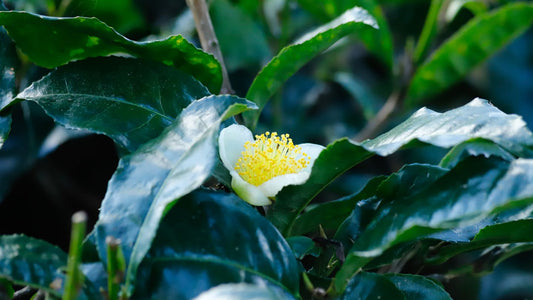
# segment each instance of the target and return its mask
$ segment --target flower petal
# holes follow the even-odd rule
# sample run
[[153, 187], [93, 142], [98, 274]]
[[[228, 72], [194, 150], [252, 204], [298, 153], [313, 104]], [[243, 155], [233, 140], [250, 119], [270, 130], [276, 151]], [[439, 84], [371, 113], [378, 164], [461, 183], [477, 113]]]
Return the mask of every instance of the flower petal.
[[300, 144], [298, 145], [302, 148], [302, 152], [307, 154], [310, 158], [310, 162], [309, 163], [302, 171], [303, 172], [308, 171], [306, 172], [310, 172], [313, 166], [316, 159], [319, 155], [321, 151], [325, 149], [325, 147], [321, 145], [309, 143], [303, 143], [305, 144]]
[[288, 185], [297, 185], [305, 183], [310, 176], [310, 172], [304, 171], [299, 171], [301, 172], [288, 174], [277, 176], [265, 182], [258, 186], [258, 187], [266, 197], [273, 197], [284, 187]]
[[268, 205], [272, 203], [270, 199], [266, 196], [260, 188], [249, 183], [240, 177], [236, 171], [230, 171], [232, 178], [232, 187], [235, 193], [241, 198], [247, 202], [253, 205], [259, 206]]
[[225, 167], [230, 171], [234, 170], [235, 165], [238, 159], [241, 155], [244, 150], [244, 146], [245, 142], [249, 141], [253, 142], [254, 138], [250, 130], [246, 127], [242, 125], [233, 124], [221, 130], [219, 137], [219, 154], [222, 161]]

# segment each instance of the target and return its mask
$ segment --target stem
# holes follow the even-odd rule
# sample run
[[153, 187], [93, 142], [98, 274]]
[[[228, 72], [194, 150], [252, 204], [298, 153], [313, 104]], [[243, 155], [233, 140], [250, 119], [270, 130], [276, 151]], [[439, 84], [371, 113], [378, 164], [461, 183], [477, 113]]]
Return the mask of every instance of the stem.
[[403, 96], [401, 91], [394, 91], [389, 97], [386, 102], [381, 108], [378, 112], [375, 117], [370, 120], [366, 125], [357, 135], [354, 140], [358, 141], [362, 141], [374, 137], [378, 131], [379, 132], [388, 121], [392, 114], [396, 109], [400, 101]]
[[73, 300], [77, 298], [77, 294], [83, 283], [83, 277], [79, 269], [79, 265], [81, 260], [82, 244], [86, 231], [87, 214], [81, 211], [76, 213], [72, 216], [72, 225], [71, 236], [66, 278], [65, 288], [62, 300]]
[[199, 38], [203, 49], [207, 52], [215, 56], [215, 57], [219, 62], [221, 66], [223, 80], [220, 94], [229, 94], [233, 93], [227, 71], [219, 45], [211, 20], [205, 0], [186, 0], [187, 5], [191, 10], [193, 14]]
[[123, 254], [120, 245], [121, 245], [121, 241], [110, 236], [106, 237], [107, 255], [108, 290], [108, 300], [118, 300], [120, 289], [120, 284], [123, 280], [125, 269], [125, 262]]

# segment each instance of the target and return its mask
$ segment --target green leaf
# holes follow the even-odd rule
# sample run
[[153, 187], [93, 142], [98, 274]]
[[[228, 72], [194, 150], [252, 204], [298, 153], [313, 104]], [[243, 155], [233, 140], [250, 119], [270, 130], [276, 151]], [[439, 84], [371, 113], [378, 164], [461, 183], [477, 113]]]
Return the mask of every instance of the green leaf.
[[304, 9], [308, 11], [322, 20], [330, 20], [340, 15], [345, 11], [356, 5], [368, 11], [376, 20], [379, 30], [373, 31], [362, 31], [358, 33], [357, 38], [362, 41], [369, 51], [376, 55], [390, 70], [393, 65], [393, 47], [392, 36], [387, 21], [381, 8], [376, 0], [346, 0], [326, 1], [304, 0], [297, 0], [298, 4]]
[[158, 61], [177, 68], [192, 75], [208, 87], [211, 92], [215, 93], [219, 91], [222, 82], [221, 67], [214, 57], [196, 48], [181, 36], [171, 36], [164, 40], [145, 42], [138, 42], [130, 40], [119, 34], [112, 28], [95, 18], [78, 17], [70, 18], [61, 18], [42, 16], [25, 12], [3, 11], [0, 15], [0, 25], [4, 26], [20, 50], [29, 56], [30, 60], [40, 66], [48, 68], [54, 68], [74, 60], [80, 60], [91, 57], [106, 56], [113, 54], [128, 54], [136, 57]]
[[410, 85], [407, 95], [406, 104], [413, 107], [457, 82], [479, 64], [502, 48], [513, 39], [528, 29], [533, 21], [533, 3], [512, 3], [492, 12], [476, 16], [439, 47], [427, 61], [416, 71]]
[[487, 3], [481, 1], [475, 0], [451, 0], [448, 5], [445, 12], [445, 21], [449, 22], [453, 21], [459, 12], [463, 7], [471, 11], [475, 15], [477, 15], [486, 12], [488, 9]]
[[335, 284], [337, 291], [342, 291], [349, 278], [355, 274], [372, 258], [378, 256], [391, 247], [405, 241], [411, 241], [442, 229], [458, 227], [474, 224], [497, 212], [533, 203], [533, 159], [518, 159], [510, 163], [506, 161], [494, 159], [469, 158], [460, 163], [453, 169], [418, 193], [383, 204], [372, 221], [361, 234], [348, 254], [344, 264], [336, 275]]
[[353, 277], [346, 289], [339, 299], [344, 300], [359, 299], [363, 300], [378, 299], [407, 299], [401, 291], [387, 278], [382, 275], [373, 273], [362, 272]]
[[305, 256], [310, 255], [316, 257], [320, 256], [320, 248], [316, 247], [315, 242], [311, 238], [304, 236], [293, 236], [286, 239], [287, 242], [291, 248], [294, 254], [297, 259], [303, 259]]
[[210, 6], [210, 13], [214, 27], [227, 68], [230, 72], [242, 68], [251, 68], [255, 71], [272, 57], [269, 45], [264, 32], [261, 29], [256, 21], [248, 14], [240, 8], [232, 4], [226, 0], [215, 0]]
[[418, 41], [416, 47], [413, 58], [415, 63], [418, 63], [425, 58], [426, 54], [430, 47], [437, 33], [438, 26], [438, 20], [439, 14], [444, 3], [444, 0], [431, 0], [431, 4], [421, 33]]
[[227, 299], [242, 300], [254, 299], [267, 300], [275, 300], [294, 299], [294, 298], [270, 287], [253, 284], [237, 283], [239, 284], [222, 284], [212, 288], [200, 294], [198, 297], [194, 298], [196, 300]]
[[427, 299], [438, 300], [450, 300], [452, 299], [448, 293], [439, 285], [434, 281], [424, 276], [405, 274], [385, 274], [384, 276], [389, 280], [405, 295], [405, 299], [414, 300], [423, 300]]
[[99, 218], [96, 227], [97, 248], [102, 261], [106, 261], [106, 247], [105, 240], [107, 236], [112, 236], [122, 241], [124, 255], [129, 263], [126, 278], [129, 293], [133, 289], [137, 268], [150, 247], [160, 221], [167, 211], [180, 198], [200, 186], [209, 176], [217, 158], [216, 143], [221, 122], [231, 116], [255, 106], [242, 98], [227, 96], [210, 96], [193, 102], [181, 114], [160, 136], [143, 145], [135, 152], [121, 159], [116, 172], [110, 180], [105, 198], [102, 203]]
[[4, 105], [10, 105], [23, 99], [35, 101], [57, 122], [69, 128], [85, 129], [111, 137], [116, 143], [129, 152], [133, 152], [142, 144], [156, 137], [194, 100], [209, 95], [207, 89], [192, 77], [174, 68], [155, 62], [136, 59], [110, 57], [80, 61], [59, 68], [33, 84], [18, 95], [16, 99]]
[[[4, 235], [0, 237], [0, 277], [19, 285], [26, 285], [49, 292], [53, 295], [60, 297], [62, 293], [62, 285], [65, 281], [65, 277], [63, 271], [67, 264], [67, 254], [57, 247], [44, 241], [21, 235]], [[100, 295], [90, 284], [86, 282], [80, 295], [80, 299], [101, 299]]]
[[533, 219], [525, 219], [500, 224], [496, 224], [485, 227], [469, 242], [455, 243], [450, 244], [439, 249], [438, 253], [436, 253], [427, 258], [427, 262], [431, 264], [440, 264], [461, 253], [488, 247], [493, 245], [517, 243], [533, 243], [533, 237], [531, 233], [533, 229]]
[[269, 290], [280, 290], [276, 293], [298, 295], [299, 283], [298, 264], [290, 248], [276, 229], [249, 205], [233, 194], [202, 190], [198, 190], [181, 199], [169, 212], [161, 223], [152, 247], [139, 268], [137, 282], [144, 283], [137, 286], [133, 299], [191, 299], [202, 292], [223, 283], [253, 283], [265, 286]]
[[11, 115], [7, 115], [5, 116], [0, 116], [0, 147], [1, 149], [3, 145], [8, 136], [11, 129], [11, 124], [12, 118], [11, 120]]
[[284, 83], [290, 77], [309, 61], [328, 48], [340, 39], [350, 34], [373, 30], [377, 27], [375, 19], [364, 10], [358, 7], [354, 7], [332, 21], [306, 34], [292, 44], [282, 49], [279, 54], [275, 57], [261, 70], [252, 83], [247, 93], [246, 98], [252, 100], [259, 106], [259, 110], [255, 112], [248, 112], [243, 114], [244, 119], [249, 127], [255, 127], [261, 111], [272, 95], [277, 92]]
[[352, 167], [375, 154], [382, 156], [390, 155], [398, 150], [417, 146], [423, 143], [445, 148], [451, 147], [473, 138], [482, 138], [495, 142], [507, 151], [526, 157], [533, 156], [533, 135], [527, 128], [521, 117], [514, 115], [507, 115], [491, 105], [486, 100], [476, 99], [464, 106], [441, 114], [428, 109], [422, 108], [405, 121], [385, 134], [359, 144], [345, 139], [341, 139], [329, 145], [319, 156], [315, 162], [311, 175], [307, 182], [299, 186], [289, 186], [283, 189], [277, 196], [276, 202], [266, 215], [285, 236], [290, 236], [295, 219], [318, 193], [336, 178]]
[[474, 138], [474, 139], [466, 141], [453, 147], [442, 159], [439, 165], [445, 168], [451, 168], [455, 166], [459, 162], [465, 158], [469, 156], [480, 156], [482, 155], [487, 158], [493, 156], [499, 157], [510, 161], [514, 159], [513, 155], [506, 151], [501, 147], [493, 142], [480, 138]]

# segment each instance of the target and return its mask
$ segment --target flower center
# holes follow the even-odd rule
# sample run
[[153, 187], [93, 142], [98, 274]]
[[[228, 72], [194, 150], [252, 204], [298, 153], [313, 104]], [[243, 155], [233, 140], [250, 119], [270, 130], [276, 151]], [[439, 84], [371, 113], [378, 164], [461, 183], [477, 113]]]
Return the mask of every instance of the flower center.
[[267, 132], [264, 134], [256, 135], [256, 139], [253, 143], [249, 141], [244, 144], [245, 149], [235, 165], [235, 169], [243, 179], [253, 185], [258, 186], [267, 181], [277, 176], [294, 173], [297, 173], [308, 165], [310, 161], [310, 157], [305, 153], [303, 153], [301, 147], [293, 144], [292, 140], [288, 134], [282, 134], [280, 138], [276, 132], [271, 133]]

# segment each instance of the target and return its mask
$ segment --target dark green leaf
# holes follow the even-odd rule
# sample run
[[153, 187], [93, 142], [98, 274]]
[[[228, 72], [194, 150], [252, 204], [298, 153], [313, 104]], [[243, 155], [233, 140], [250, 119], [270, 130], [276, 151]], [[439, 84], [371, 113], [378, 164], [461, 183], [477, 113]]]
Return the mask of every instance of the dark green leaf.
[[425, 189], [415, 194], [400, 198], [381, 206], [376, 216], [359, 237], [347, 256], [345, 263], [337, 274], [335, 284], [337, 290], [341, 291], [350, 278], [373, 257], [380, 255], [387, 249], [401, 242], [411, 241], [442, 229], [465, 226], [475, 223], [497, 212], [530, 204], [533, 200], [533, 160], [527, 159], [518, 159], [510, 163], [505, 161], [494, 159], [469, 158], [465, 160]]
[[303, 259], [306, 255], [310, 255], [316, 257], [320, 256], [320, 248], [316, 247], [315, 242], [310, 238], [303, 236], [293, 236], [286, 239], [287, 242], [293, 251], [295, 256], [299, 259]]
[[181, 36], [171, 36], [164, 40], [147, 42], [136, 42], [128, 39], [118, 33], [112, 28], [95, 18], [76, 17], [72, 18], [59, 18], [42, 16], [24, 12], [6, 11], [0, 13], [0, 25], [4, 26], [19, 48], [37, 65], [49, 68], [54, 68], [74, 60], [80, 60], [91, 57], [106, 56], [113, 54], [125, 53], [138, 57], [158, 61], [177, 68], [192, 75], [207, 86], [211, 92], [215, 93], [219, 91], [222, 80], [221, 69], [219, 64], [213, 56], [196, 48]]
[[290, 248], [276, 229], [250, 206], [233, 194], [198, 190], [182, 198], [169, 212], [160, 225], [151, 249], [139, 268], [137, 282], [144, 283], [137, 286], [133, 299], [191, 299], [202, 292], [220, 284], [245, 282], [264, 285], [269, 289], [276, 289], [281, 293], [288, 293], [298, 297], [299, 279], [297, 262]]
[[453, 147], [442, 159], [439, 165], [445, 168], [453, 168], [460, 161], [469, 156], [479, 156], [483, 155], [485, 157], [496, 156], [508, 160], [513, 160], [514, 158], [510, 153], [506, 151], [501, 147], [493, 142], [480, 138], [476, 138], [471, 140], [470, 140]]
[[533, 4], [527, 3], [514, 3], [505, 6], [493, 12], [478, 15], [437, 49], [433, 54], [415, 73], [408, 91], [406, 103], [411, 106], [415, 106], [424, 100], [442, 91], [459, 80], [479, 64], [502, 48], [510, 41], [530, 27], [533, 20]]
[[423, 276], [414, 275], [406, 274], [385, 274], [384, 276], [389, 280], [405, 295], [405, 299], [414, 300], [424, 300], [428, 299], [437, 300], [450, 300], [452, 299], [448, 293], [439, 285], [435, 282]]
[[3, 145], [8, 136], [11, 129], [11, 124], [12, 118], [11, 120], [11, 115], [1, 116], [0, 114], [0, 147], [1, 149]]
[[[6, 235], [0, 237], [0, 277], [19, 285], [28, 285], [35, 288], [42, 289], [56, 296], [60, 297], [65, 279], [63, 271], [67, 263], [67, 254], [57, 247], [50, 244], [44, 241], [21, 235]], [[84, 286], [80, 295], [80, 299], [101, 299], [100, 294], [91, 287], [88, 282]]]
[[259, 106], [259, 110], [255, 112], [249, 112], [242, 114], [249, 127], [255, 127], [257, 121], [262, 109], [270, 98], [284, 83], [289, 78], [305, 64], [309, 61], [328, 48], [341, 38], [353, 33], [358, 33], [370, 30], [375, 30], [376, 22], [366, 11], [358, 7], [354, 7], [332, 21], [306, 34], [291, 45], [286, 47], [264, 67], [254, 80], [247, 93], [246, 98], [252, 100]]
[[438, 20], [439, 14], [444, 3], [444, 0], [431, 0], [431, 4], [421, 33], [419, 39], [417, 43], [413, 58], [415, 63], [419, 63], [423, 59], [425, 58], [427, 52], [431, 46], [434, 39], [437, 33], [438, 24]]
[[491, 225], [481, 229], [477, 235], [470, 242], [464, 243], [454, 243], [441, 248], [437, 253], [428, 258], [429, 263], [439, 264], [444, 262], [456, 255], [465, 252], [500, 244], [523, 243], [529, 243], [533, 242], [533, 236], [531, 233], [533, 230], [533, 219], [525, 219], [499, 224]]
[[425, 108], [420, 109], [407, 120], [388, 132], [372, 140], [368, 140], [360, 144], [344, 139], [339, 140], [331, 144], [323, 151], [315, 162], [310, 178], [304, 185], [287, 187], [280, 192], [275, 203], [269, 211], [267, 216], [285, 236], [289, 236], [295, 219], [319, 192], [336, 178], [355, 165], [375, 154], [386, 156], [391, 154], [402, 148], [414, 147], [422, 142], [440, 147], [447, 148], [477, 137], [493, 141], [509, 152], [528, 157], [532, 155], [533, 135], [527, 128], [521, 117], [514, 115], [507, 115], [485, 101], [480, 99], [476, 99], [464, 106], [444, 113], [438, 113]]
[[224, 56], [224, 60], [229, 71], [235, 70], [252, 66], [252, 70], [255, 71], [272, 57], [269, 46], [264, 33], [254, 19], [237, 6], [233, 5], [227, 0], [219, 0], [211, 2], [210, 13], [215, 31], [220, 44], [221, 51]]
[[59, 68], [21, 92], [14, 101], [4, 104], [4, 107], [22, 99], [34, 101], [43, 107], [45, 111], [59, 123], [69, 128], [86, 129], [107, 135], [129, 152], [135, 151], [142, 144], [156, 137], [194, 100], [209, 95], [207, 89], [192, 77], [174, 68], [155, 62], [136, 59], [110, 57], [80, 61]]
[[365, 300], [392, 299], [399, 299], [397, 300], [406, 299], [404, 295], [389, 279], [380, 274], [361, 272], [352, 278], [346, 289], [339, 299], [344, 300], [358, 299]]
[[105, 261], [106, 253], [105, 240], [107, 236], [112, 236], [121, 240], [125, 257], [129, 264], [126, 278], [129, 290], [133, 289], [137, 268], [150, 246], [162, 217], [169, 208], [180, 198], [200, 186], [209, 176], [217, 158], [216, 151], [216, 142], [221, 122], [231, 116], [254, 107], [252, 103], [234, 96], [211, 96], [193, 102], [182, 113], [160, 136], [143, 145], [135, 152], [121, 159], [117, 170], [109, 182], [107, 192], [102, 204], [96, 228], [97, 245], [100, 257]]

